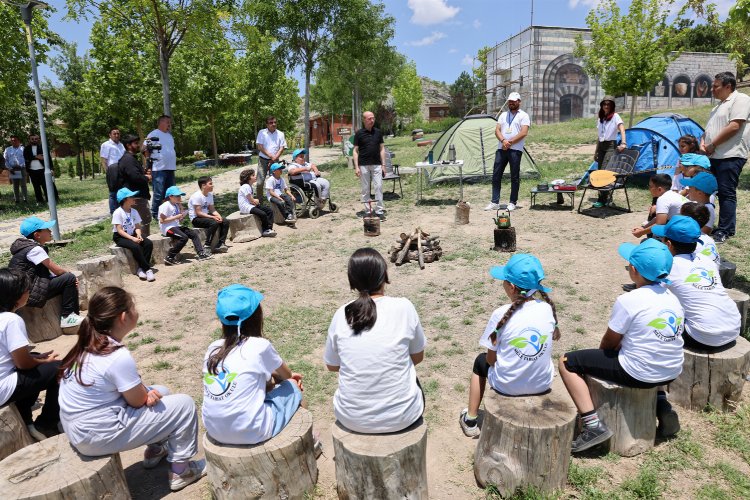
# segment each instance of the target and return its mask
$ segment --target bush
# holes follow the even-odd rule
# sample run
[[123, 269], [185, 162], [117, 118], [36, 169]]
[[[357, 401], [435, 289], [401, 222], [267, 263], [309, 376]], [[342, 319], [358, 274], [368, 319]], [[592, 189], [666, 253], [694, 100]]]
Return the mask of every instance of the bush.
[[410, 135], [412, 130], [417, 129], [422, 129], [425, 134], [436, 133], [443, 132], [447, 130], [461, 119], [457, 117], [447, 117], [440, 120], [430, 122], [426, 122], [421, 119], [415, 121], [408, 125], [408, 127], [400, 131], [398, 135]]
[[59, 179], [61, 176], [61, 170], [60, 161], [56, 158], [54, 158], [52, 164], [53, 162], [53, 171], [55, 178]]

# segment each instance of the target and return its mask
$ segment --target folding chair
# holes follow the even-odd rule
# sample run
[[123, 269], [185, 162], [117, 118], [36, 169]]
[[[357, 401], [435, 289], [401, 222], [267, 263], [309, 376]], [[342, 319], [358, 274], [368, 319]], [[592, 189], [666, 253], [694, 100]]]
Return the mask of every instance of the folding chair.
[[393, 187], [392, 192], [395, 196], [395, 184], [398, 179], [401, 196], [403, 199], [403, 193], [402, 186], [400, 178], [399, 169], [399, 164], [392, 164], [392, 160], [395, 156], [395, 153], [393, 153], [387, 148], [385, 148], [385, 166], [386, 174], [383, 178], [384, 181], [393, 180]]
[[[616, 177], [616, 181], [606, 186], [597, 188], [587, 182], [579, 202], [578, 213], [582, 213], [581, 207], [586, 198], [586, 191], [590, 189], [599, 192], [607, 192], [607, 202], [604, 207], [628, 213], [632, 212], [627, 191], [627, 180], [634, 172], [634, 168], [640, 154], [640, 151], [636, 149], [626, 149], [612, 155], [605, 169], [615, 173]], [[627, 208], [619, 207], [613, 204], [613, 193], [618, 190], [623, 190], [625, 195]]]

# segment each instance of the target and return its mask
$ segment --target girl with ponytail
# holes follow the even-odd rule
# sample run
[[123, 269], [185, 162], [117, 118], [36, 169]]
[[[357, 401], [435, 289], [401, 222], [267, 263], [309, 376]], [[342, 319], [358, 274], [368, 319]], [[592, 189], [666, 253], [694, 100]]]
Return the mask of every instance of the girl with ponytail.
[[143, 467], [148, 468], [156, 467], [164, 456], [171, 464], [169, 479], [171, 491], [177, 491], [205, 476], [205, 460], [189, 461], [198, 452], [197, 439], [198, 425], [195, 404], [190, 396], [182, 394], [171, 395], [164, 386], [144, 386], [138, 373], [134, 359], [123, 343], [124, 338], [137, 324], [139, 316], [132, 296], [120, 287], [104, 287], [91, 298], [87, 315], [80, 326], [77, 343], [65, 357], [60, 367], [60, 415], [63, 428], [72, 445], [82, 454], [92, 456], [108, 455], [148, 445], [144, 453]]
[[363, 248], [354, 252], [348, 263], [348, 276], [350, 287], [358, 293], [358, 298], [336, 310], [330, 326], [323, 358], [329, 370], [339, 372], [339, 386], [334, 397], [334, 413], [339, 423], [352, 431], [371, 434], [397, 432], [410, 426], [420, 419], [424, 410], [424, 397], [416, 375], [415, 365], [423, 360], [426, 340], [418, 314], [409, 299], [385, 296], [385, 286], [389, 283], [386, 260], [375, 249]]
[[511, 396], [541, 394], [549, 390], [553, 380], [554, 372], [551, 357], [553, 340], [558, 340], [560, 336], [554, 304], [547, 294], [551, 291], [540, 283], [545, 277], [540, 261], [531, 254], [514, 254], [505, 266], [496, 266], [490, 269], [490, 276], [503, 282], [503, 288], [511, 303], [494, 310], [479, 343], [488, 351], [477, 356], [474, 364], [469, 393], [469, 406], [461, 412], [459, 421], [464, 434], [469, 437], [479, 437], [480, 430], [477, 424], [478, 411], [488, 379], [492, 388], [502, 394]]

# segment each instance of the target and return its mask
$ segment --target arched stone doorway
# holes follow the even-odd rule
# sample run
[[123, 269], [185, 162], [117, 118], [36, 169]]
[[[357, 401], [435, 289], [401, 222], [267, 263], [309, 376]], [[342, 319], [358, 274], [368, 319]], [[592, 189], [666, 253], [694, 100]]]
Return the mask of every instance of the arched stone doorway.
[[570, 54], [565, 54], [552, 61], [545, 70], [543, 85], [543, 98], [542, 102], [544, 123], [551, 123], [583, 117], [589, 94], [589, 78], [575, 57]]
[[564, 122], [576, 118], [581, 118], [583, 115], [583, 99], [581, 96], [574, 94], [567, 94], [561, 97], [560, 96], [559, 115], [559, 121]]

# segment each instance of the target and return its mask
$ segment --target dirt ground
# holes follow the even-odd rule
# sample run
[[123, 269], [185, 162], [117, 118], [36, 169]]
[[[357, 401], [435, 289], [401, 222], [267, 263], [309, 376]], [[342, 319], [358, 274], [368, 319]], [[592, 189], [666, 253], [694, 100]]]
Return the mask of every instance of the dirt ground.
[[[386, 254], [398, 234], [418, 227], [440, 236], [445, 258], [420, 270], [415, 263], [389, 268], [391, 282], [387, 294], [407, 297], [417, 306], [428, 340], [425, 361], [416, 368], [428, 399], [425, 419], [429, 427], [427, 471], [431, 498], [441, 499], [484, 498], [484, 491], [475, 484], [472, 467], [476, 441], [463, 436], [457, 421], [459, 411], [466, 406], [468, 382], [474, 358], [481, 351], [477, 342], [493, 309], [507, 302], [500, 283], [488, 276], [489, 266], [506, 262], [511, 254], [493, 252], [493, 213], [481, 211], [489, 194], [489, 185], [467, 186], [467, 199], [473, 203], [469, 225], [454, 224], [454, 205], [431, 199], [422, 204], [385, 201], [389, 219], [381, 224], [381, 237], [364, 237], [355, 190], [332, 187], [340, 211], [315, 220], [301, 219], [296, 228], [278, 227], [279, 237], [232, 245], [229, 253], [209, 261], [166, 268], [159, 265], [156, 283], [145, 283], [132, 276], [125, 276], [126, 288], [136, 295], [142, 323], [128, 342], [146, 383], [159, 383], [202, 400], [201, 363], [207, 345], [214, 339], [219, 325], [214, 312], [216, 291], [235, 281], [260, 289], [265, 294], [266, 334], [295, 370], [304, 373], [316, 427], [320, 432], [325, 451], [318, 461], [319, 477], [315, 498], [336, 498], [331, 428], [333, 421], [331, 397], [336, 387], [336, 375], [327, 373], [321, 358], [329, 321], [336, 308], [353, 298], [346, 279], [347, 257], [358, 247], [371, 246]], [[555, 355], [574, 348], [597, 346], [606, 326], [611, 307], [627, 278], [623, 260], [616, 254], [617, 243], [634, 240], [628, 232], [645, 218], [645, 206], [633, 213], [600, 218], [587, 217], [553, 205], [553, 196], [539, 201], [545, 205], [531, 210], [522, 196], [522, 208], [512, 214], [519, 252], [532, 252], [542, 260], [557, 308], [563, 338], [554, 345]], [[165, 464], [150, 472], [140, 468], [141, 449], [121, 454], [133, 498], [209, 498], [207, 479], [175, 495], [168, 491]], [[692, 497], [702, 479], [691, 470], [675, 473], [669, 484], [672, 498]], [[715, 448], [701, 431], [705, 421], [684, 411], [683, 428], [687, 429], [719, 459], [728, 453]], [[623, 476], [637, 469], [637, 459], [619, 459], [613, 485]], [[73, 339], [65, 336], [51, 343], [63, 354]], [[750, 470], [742, 460], [734, 456], [726, 458], [747, 475]], [[581, 463], [607, 464], [585, 457]]]

